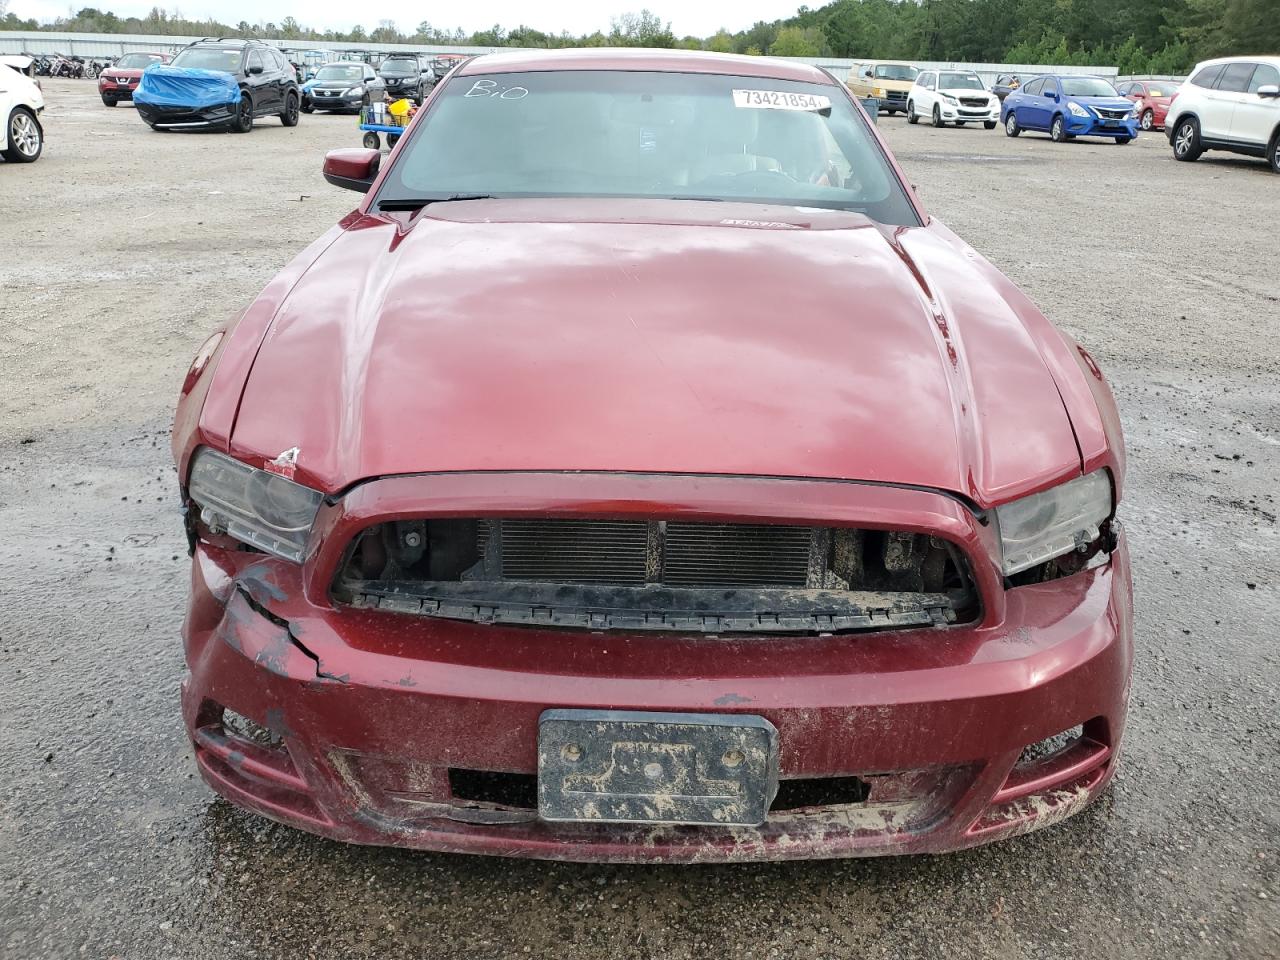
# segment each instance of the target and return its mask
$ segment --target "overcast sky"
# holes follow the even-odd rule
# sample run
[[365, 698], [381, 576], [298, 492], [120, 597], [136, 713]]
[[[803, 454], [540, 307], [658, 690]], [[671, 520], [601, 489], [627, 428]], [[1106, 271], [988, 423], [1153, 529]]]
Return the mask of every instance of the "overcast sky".
[[72, 0], [10, 0], [9, 10], [20, 17], [50, 20], [86, 5], [115, 12], [118, 16], [144, 16], [156, 4], [194, 19], [213, 17], [224, 23], [248, 22], [279, 22], [290, 14], [306, 27], [348, 30], [358, 22], [368, 30], [376, 27], [381, 19], [393, 19], [400, 29], [410, 33], [423, 19], [444, 30], [461, 26], [467, 32], [489, 28], [496, 23], [508, 28], [522, 24], [554, 34], [566, 29], [575, 35], [609, 28], [610, 16], [647, 7], [670, 24], [677, 37], [690, 34], [704, 37], [723, 27], [735, 32], [759, 20], [772, 20], [794, 14], [801, 0], [625, 0], [609, 0], [603, 3], [586, 0], [523, 0], [472, 0], [457, 4], [411, 4], [374, 0], [354, 4], [347, 0], [294, 0], [138, 0]]

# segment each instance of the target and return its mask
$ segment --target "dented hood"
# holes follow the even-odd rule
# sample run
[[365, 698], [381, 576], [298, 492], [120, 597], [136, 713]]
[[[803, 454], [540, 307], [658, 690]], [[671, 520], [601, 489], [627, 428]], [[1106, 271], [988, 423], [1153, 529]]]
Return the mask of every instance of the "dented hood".
[[374, 476], [433, 471], [550, 470], [670, 472], [841, 478], [926, 486], [954, 491], [984, 503], [1070, 475], [1081, 468], [1072, 428], [1036, 338], [1002, 294], [996, 273], [942, 228], [884, 228], [851, 213], [711, 203], [534, 200], [440, 204], [418, 214], [356, 217], [297, 283], [278, 311], [249, 373], [232, 438], [233, 449], [253, 460], [298, 446], [299, 478], [331, 491]]

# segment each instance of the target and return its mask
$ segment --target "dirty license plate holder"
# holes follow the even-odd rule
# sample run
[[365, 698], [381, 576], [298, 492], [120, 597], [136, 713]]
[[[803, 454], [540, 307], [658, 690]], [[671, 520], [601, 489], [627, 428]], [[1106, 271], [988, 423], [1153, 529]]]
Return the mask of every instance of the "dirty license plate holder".
[[763, 717], [743, 715], [552, 709], [540, 715], [538, 746], [538, 797], [540, 818], [554, 822], [681, 824], [728, 826], [756, 826], [764, 822], [778, 784], [777, 730]]

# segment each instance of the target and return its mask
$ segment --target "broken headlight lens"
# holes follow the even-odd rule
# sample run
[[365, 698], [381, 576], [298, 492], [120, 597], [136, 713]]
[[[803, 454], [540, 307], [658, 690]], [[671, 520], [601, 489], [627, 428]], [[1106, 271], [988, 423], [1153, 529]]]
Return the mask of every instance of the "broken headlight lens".
[[271, 554], [301, 563], [310, 529], [322, 498], [321, 493], [282, 477], [254, 467], [204, 446], [193, 457], [188, 486], [189, 497], [200, 509], [201, 520], [213, 531], [222, 532]]
[[1103, 469], [1052, 488], [996, 508], [995, 512], [1003, 550], [1002, 571], [1008, 576], [1088, 545], [1100, 536], [1099, 526], [1113, 513], [1112, 487], [1107, 471]]

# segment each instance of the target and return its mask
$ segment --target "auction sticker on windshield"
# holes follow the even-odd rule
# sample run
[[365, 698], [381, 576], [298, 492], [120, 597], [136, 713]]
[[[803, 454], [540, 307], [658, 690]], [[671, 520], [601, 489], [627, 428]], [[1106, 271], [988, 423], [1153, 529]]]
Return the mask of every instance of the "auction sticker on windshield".
[[740, 108], [797, 110], [804, 111], [818, 111], [830, 109], [831, 105], [830, 99], [824, 95], [778, 91], [746, 89], [733, 89], [732, 94], [735, 107]]

